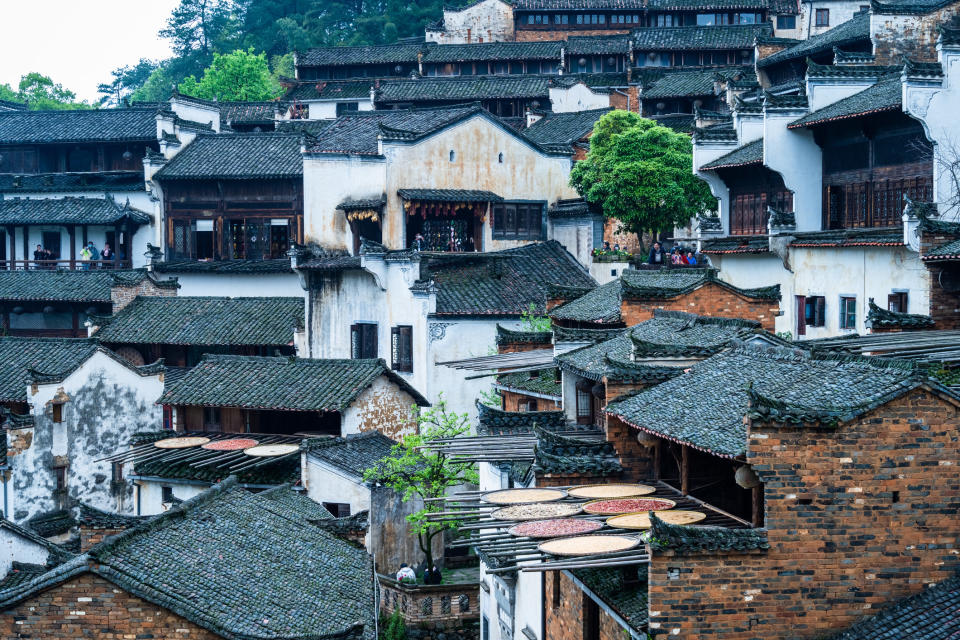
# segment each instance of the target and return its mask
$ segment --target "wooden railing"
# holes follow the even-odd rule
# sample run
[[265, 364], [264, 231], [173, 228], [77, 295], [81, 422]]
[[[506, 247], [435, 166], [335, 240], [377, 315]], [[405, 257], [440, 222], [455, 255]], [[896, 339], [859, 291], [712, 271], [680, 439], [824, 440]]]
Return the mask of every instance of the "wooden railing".
[[380, 589], [380, 612], [386, 617], [398, 610], [405, 622], [417, 625], [429, 624], [457, 628], [463, 621], [479, 618], [479, 583], [429, 585], [413, 584], [403, 584], [388, 576], [378, 574]]
[[0, 260], [0, 270], [104, 270], [127, 269], [132, 268], [132, 260], [86, 260], [54, 259], [52, 260]]

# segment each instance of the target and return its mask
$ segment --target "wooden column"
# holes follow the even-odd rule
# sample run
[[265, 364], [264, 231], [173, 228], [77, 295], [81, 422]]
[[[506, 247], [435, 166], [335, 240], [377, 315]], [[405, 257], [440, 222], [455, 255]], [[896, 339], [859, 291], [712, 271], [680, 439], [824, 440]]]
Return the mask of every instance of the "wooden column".
[[686, 445], [681, 445], [681, 467], [680, 471], [681, 479], [681, 493], [687, 496], [689, 488], [689, 447]]
[[70, 249], [70, 269], [76, 269], [76, 225], [69, 225], [68, 228], [69, 239]]
[[114, 231], [114, 238], [115, 246], [111, 247], [114, 253], [113, 265], [114, 269], [120, 268], [120, 254], [123, 253], [126, 257], [126, 251], [122, 250], [121, 238], [126, 239], [126, 235], [125, 230], [130, 226], [128, 221], [123, 224], [124, 225], [115, 224]]
[[752, 525], [755, 527], [762, 527], [764, 523], [764, 499], [763, 486], [762, 484], [752, 488]]
[[11, 225], [7, 225], [6, 228], [9, 239], [9, 250], [10, 254], [8, 257], [8, 270], [15, 270], [15, 264], [14, 262], [16, 253], [15, 234], [15, 227]]
[[[30, 227], [25, 225], [23, 228], [23, 256], [24, 260], [28, 260], [30, 258], [29, 237], [29, 231]], [[25, 262], [25, 267], [27, 266]]]

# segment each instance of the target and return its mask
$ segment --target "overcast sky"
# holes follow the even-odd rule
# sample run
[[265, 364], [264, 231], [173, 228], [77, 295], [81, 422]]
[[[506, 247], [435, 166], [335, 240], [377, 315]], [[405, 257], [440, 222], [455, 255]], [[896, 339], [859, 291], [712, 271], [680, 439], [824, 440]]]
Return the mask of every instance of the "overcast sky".
[[157, 36], [178, 0], [1, 0], [2, 16], [0, 20], [0, 84], [8, 83], [15, 89], [22, 75], [32, 71], [38, 71], [76, 93], [79, 99], [93, 101], [98, 100], [97, 85], [111, 79], [110, 72], [117, 67], [134, 64], [141, 58], [162, 59], [170, 56], [169, 43]]

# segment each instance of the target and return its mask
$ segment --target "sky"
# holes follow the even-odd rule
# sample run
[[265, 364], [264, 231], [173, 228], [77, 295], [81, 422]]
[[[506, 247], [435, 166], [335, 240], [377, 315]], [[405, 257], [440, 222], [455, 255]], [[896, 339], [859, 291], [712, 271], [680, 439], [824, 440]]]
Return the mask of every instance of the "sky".
[[98, 101], [97, 85], [112, 80], [111, 71], [118, 67], [135, 64], [140, 58], [161, 59], [171, 56], [169, 43], [156, 35], [180, 0], [30, 0], [26, 1], [0, 0], [2, 15], [0, 22], [0, 84], [9, 84], [15, 89], [22, 75], [35, 71], [51, 77], [54, 81], [75, 92], [80, 100]]

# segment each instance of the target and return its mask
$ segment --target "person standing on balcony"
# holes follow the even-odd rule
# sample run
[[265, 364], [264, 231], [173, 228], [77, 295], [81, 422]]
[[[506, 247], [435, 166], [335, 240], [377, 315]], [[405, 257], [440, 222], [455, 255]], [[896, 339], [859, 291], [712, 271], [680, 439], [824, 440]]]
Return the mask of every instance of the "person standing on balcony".
[[665, 257], [666, 255], [660, 242], [656, 241], [653, 245], [650, 251], [648, 263], [652, 265], [663, 265], [665, 262]]
[[114, 253], [111, 248], [109, 243], [105, 243], [103, 249], [100, 253], [100, 257], [104, 262], [100, 265], [104, 268], [108, 268], [112, 265], [109, 264], [115, 259]]

